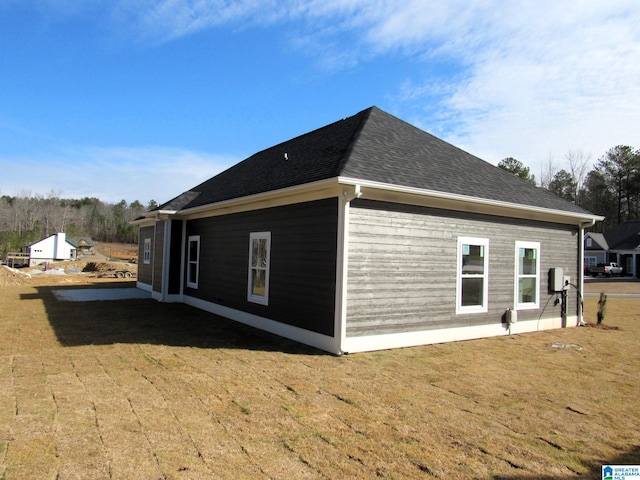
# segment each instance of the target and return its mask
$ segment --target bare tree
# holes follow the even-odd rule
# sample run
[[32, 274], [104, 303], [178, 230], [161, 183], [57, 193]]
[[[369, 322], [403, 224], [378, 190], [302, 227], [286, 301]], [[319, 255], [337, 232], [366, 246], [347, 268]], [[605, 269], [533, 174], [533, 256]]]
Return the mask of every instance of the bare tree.
[[543, 164], [541, 168], [540, 183], [540, 187], [547, 189], [560, 169], [554, 160], [552, 154], [549, 154], [546, 163]]
[[134, 243], [137, 241], [137, 229], [130, 224], [131, 220], [138, 218], [144, 213], [146, 207], [137, 200], [129, 204], [124, 200], [115, 205], [105, 203], [96, 198], [70, 199], [62, 199], [59, 192], [51, 191], [48, 196], [34, 195], [26, 191], [15, 197], [0, 196], [0, 255], [9, 251], [16, 251], [35, 241], [57, 232], [65, 232], [70, 237], [89, 236], [99, 241]]
[[569, 166], [569, 171], [575, 183], [575, 188], [574, 197], [577, 203], [579, 203], [579, 193], [585, 181], [590, 165], [592, 162], [592, 158], [590, 154], [586, 154], [581, 150], [570, 150], [565, 154], [565, 158]]

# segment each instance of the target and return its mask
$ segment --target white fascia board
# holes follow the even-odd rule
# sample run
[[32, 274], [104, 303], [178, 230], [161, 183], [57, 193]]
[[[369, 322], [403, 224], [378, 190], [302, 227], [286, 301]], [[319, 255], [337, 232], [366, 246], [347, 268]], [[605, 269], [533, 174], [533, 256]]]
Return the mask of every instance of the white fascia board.
[[638, 254], [640, 249], [637, 247], [634, 249], [611, 249], [607, 250], [608, 252], [613, 253], [624, 255], [625, 254]]
[[150, 226], [154, 225], [155, 221], [155, 219], [147, 217], [143, 218], [140, 218], [127, 222], [131, 225], [142, 227], [146, 226]]
[[229, 214], [244, 211], [267, 208], [337, 196], [341, 193], [338, 178], [332, 178], [286, 188], [227, 200], [191, 208], [179, 211], [179, 217], [193, 219], [203, 217]]
[[493, 200], [411, 187], [407, 187], [346, 177], [339, 177], [339, 183], [345, 185], [352, 185], [360, 188], [363, 198], [378, 199], [412, 204], [454, 210], [544, 221], [555, 223], [574, 224], [585, 227], [592, 226], [595, 222], [604, 220], [604, 217], [590, 214], [582, 214]]
[[149, 212], [145, 212], [142, 217], [128, 222], [131, 225], [146, 226], [154, 224], [156, 220], [163, 219], [167, 219], [172, 216], [177, 214], [179, 212], [176, 210], [156, 210]]
[[176, 215], [182, 218], [198, 218], [272, 207], [342, 195], [344, 186], [353, 187], [355, 196], [374, 200], [387, 201], [454, 210], [516, 218], [529, 219], [557, 223], [579, 225], [586, 228], [605, 218], [601, 216], [563, 211], [443, 192], [369, 181], [348, 177], [334, 177], [332, 178], [286, 188], [227, 200], [178, 211], [157, 211], [158, 216], [167, 216]]

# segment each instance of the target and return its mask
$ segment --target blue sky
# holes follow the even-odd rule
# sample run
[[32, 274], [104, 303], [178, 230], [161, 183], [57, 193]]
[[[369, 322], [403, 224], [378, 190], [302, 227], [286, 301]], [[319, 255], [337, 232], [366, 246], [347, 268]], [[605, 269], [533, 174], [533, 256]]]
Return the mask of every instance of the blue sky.
[[564, 169], [568, 151], [579, 151], [595, 161], [616, 144], [640, 147], [640, 5], [636, 0], [584, 1], [540, 1], [313, 0], [281, 1], [167, 0], [0, 0], [0, 195], [58, 195], [64, 198], [97, 197], [107, 202], [165, 201], [258, 151], [375, 105], [494, 164], [509, 156], [519, 159], [537, 176], [550, 165]]

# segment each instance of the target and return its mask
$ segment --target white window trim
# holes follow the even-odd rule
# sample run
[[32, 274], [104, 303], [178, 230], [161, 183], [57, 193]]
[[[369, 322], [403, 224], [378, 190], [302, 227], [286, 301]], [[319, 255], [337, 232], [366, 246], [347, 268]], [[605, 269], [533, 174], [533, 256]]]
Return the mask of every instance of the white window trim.
[[[535, 309], [539, 308], [540, 290], [540, 280], [541, 276], [540, 267], [541, 252], [540, 247], [540, 242], [536, 242], [516, 241], [515, 245], [514, 284], [514, 302], [516, 310], [520, 310]], [[521, 248], [536, 249], [536, 275], [520, 275], [519, 268], [519, 253]], [[536, 278], [536, 293], [534, 302], [519, 303], [519, 281], [521, 277]]]
[[[186, 283], [187, 287], [192, 288], [198, 288], [199, 274], [200, 252], [200, 235], [193, 235], [188, 237], [187, 248], [187, 262]], [[197, 242], [197, 259], [194, 263], [191, 258], [191, 242]], [[190, 282], [191, 274], [191, 268], [194, 268], [194, 265], [196, 269], [195, 282]]]
[[143, 262], [145, 264], [150, 264], [151, 262], [151, 238], [145, 238], [144, 241]]
[[[458, 237], [456, 261], [457, 262], [456, 277], [457, 286], [456, 287], [456, 314], [479, 313], [484, 313], [488, 312], [488, 294], [489, 272], [489, 239], [485, 238], [469, 237]], [[461, 306], [462, 298], [462, 267], [463, 245], [469, 245], [480, 245], [484, 247], [484, 263], [483, 274], [476, 276], [483, 279], [483, 305]]]
[[594, 256], [585, 256], [584, 259], [584, 263], [587, 267], [596, 266], [598, 262], [598, 257]]
[[[271, 232], [250, 232], [249, 246], [248, 265], [247, 301], [267, 306], [269, 299], [270, 267]], [[253, 293], [252, 284], [252, 259], [253, 249], [252, 251], [253, 240], [266, 239], [266, 265], [264, 269], [265, 273], [265, 292], [264, 296], [256, 295]]]

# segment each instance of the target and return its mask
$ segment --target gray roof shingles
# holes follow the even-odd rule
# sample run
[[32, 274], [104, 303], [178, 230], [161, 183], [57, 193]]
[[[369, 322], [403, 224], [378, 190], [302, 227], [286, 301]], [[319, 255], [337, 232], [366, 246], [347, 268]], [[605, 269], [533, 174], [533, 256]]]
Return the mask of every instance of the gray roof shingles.
[[637, 249], [640, 245], [640, 220], [635, 221], [629, 221], [618, 225], [604, 234], [610, 249], [619, 250], [632, 250]]
[[589, 214], [585, 210], [523, 180], [413, 126], [375, 107], [371, 107], [352, 116], [274, 146], [255, 154], [161, 206], [161, 210], [190, 208], [341, 176], [362, 180], [428, 190], [581, 214]]

